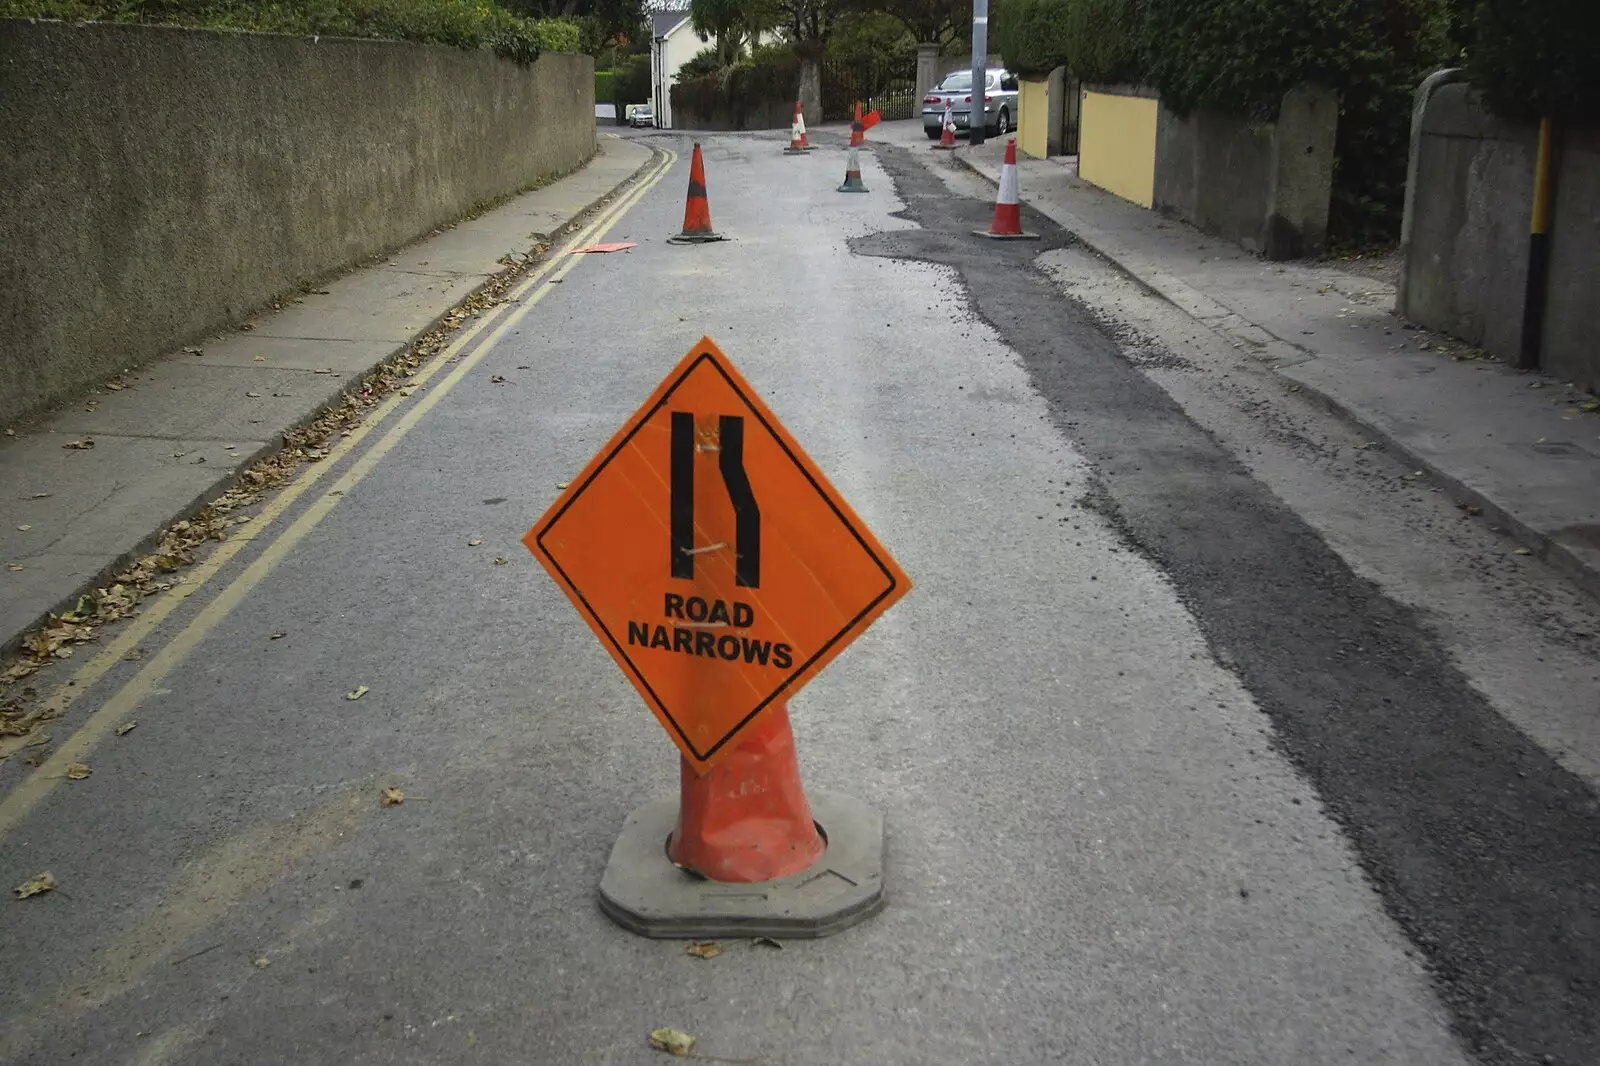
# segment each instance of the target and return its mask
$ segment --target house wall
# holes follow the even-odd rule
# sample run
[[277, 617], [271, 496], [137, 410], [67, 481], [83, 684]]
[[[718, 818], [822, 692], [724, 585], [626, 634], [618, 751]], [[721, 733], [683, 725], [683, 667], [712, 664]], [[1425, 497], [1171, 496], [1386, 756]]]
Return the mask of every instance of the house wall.
[[1159, 101], [1153, 92], [1135, 88], [1099, 87], [1084, 90], [1081, 118], [1079, 174], [1082, 179], [1146, 208], [1152, 206], [1154, 194]]

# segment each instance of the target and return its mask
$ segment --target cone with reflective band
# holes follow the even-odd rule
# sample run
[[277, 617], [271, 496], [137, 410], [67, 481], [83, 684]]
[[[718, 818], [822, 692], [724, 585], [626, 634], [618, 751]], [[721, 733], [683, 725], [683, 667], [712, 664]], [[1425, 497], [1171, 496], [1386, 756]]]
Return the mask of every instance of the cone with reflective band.
[[849, 146], [853, 148], [862, 146], [865, 142], [865, 131], [878, 123], [881, 118], [880, 113], [875, 110], [863, 116], [860, 101], [855, 101]]
[[804, 871], [823, 855], [825, 848], [800, 780], [794, 742], [786, 707], [782, 704], [769, 708], [741, 745], [702, 776], [686, 761], [682, 761], [678, 820], [667, 847], [671, 861], [712, 881], [745, 883], [774, 880]]
[[956, 130], [951, 103], [947, 100], [942, 121], [942, 130], [939, 144], [933, 147], [937, 150], [954, 150], [957, 146], [955, 134]]
[[1021, 227], [1015, 137], [1008, 141], [1000, 176], [996, 206], [990, 229], [986, 231], [975, 231], [980, 235], [998, 239], [1037, 239], [1037, 235], [1024, 232]]
[[850, 148], [847, 158], [847, 169], [844, 181], [838, 188], [837, 192], [865, 193], [869, 191], [864, 185], [861, 175], [859, 161], [859, 150], [855, 148]]
[[693, 150], [683, 229], [681, 233], [668, 239], [669, 243], [700, 243], [724, 240], [724, 236], [713, 231], [707, 196], [701, 145], [696, 141]]
[[791, 132], [791, 141], [784, 154], [801, 154], [812, 150], [812, 146], [809, 145], [803, 115], [801, 102], [796, 101], [794, 111]]

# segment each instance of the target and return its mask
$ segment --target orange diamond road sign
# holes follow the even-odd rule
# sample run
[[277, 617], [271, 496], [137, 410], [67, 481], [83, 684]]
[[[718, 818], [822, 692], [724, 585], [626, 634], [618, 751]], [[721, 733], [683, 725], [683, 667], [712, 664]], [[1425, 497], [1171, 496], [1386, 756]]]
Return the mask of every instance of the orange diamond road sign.
[[524, 537], [525, 544], [560, 584], [698, 773], [707, 771], [765, 711], [792, 696], [910, 588], [909, 579], [714, 343], [707, 337], [691, 350]]

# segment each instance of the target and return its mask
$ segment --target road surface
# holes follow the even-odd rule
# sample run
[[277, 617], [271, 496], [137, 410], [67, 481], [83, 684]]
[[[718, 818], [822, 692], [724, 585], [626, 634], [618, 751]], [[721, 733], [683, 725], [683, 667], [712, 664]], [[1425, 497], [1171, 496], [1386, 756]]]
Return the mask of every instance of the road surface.
[[[1337, 423], [1149, 299], [1031, 212], [1032, 245], [982, 241], [993, 192], [918, 145], [863, 154], [867, 196], [837, 195], [843, 152], [783, 157], [783, 135], [705, 137], [711, 210], [728, 243], [668, 246], [682, 218], [689, 143], [656, 133], [663, 167], [609, 209], [603, 240], [639, 242], [630, 252], [567, 259], [378, 421], [338, 446], [253, 540], [80, 700], [56, 731], [93, 771], [84, 781], [0, 763], [0, 865], [13, 884], [48, 868], [60, 890], [0, 908], [0, 1060], [21, 1063], [652, 1063], [649, 1032], [674, 1026], [715, 1061], [779, 1064], [1591, 1064], [1600, 1060], [1600, 620], [1594, 607]], [[888, 909], [863, 926], [779, 950], [730, 940], [713, 960], [621, 931], [596, 909], [595, 885], [626, 813], [676, 786], [675, 749], [519, 538], [575, 473], [702, 334], [721, 345], [916, 582], [912, 593], [790, 705], [807, 786], [864, 797], [888, 820]]]

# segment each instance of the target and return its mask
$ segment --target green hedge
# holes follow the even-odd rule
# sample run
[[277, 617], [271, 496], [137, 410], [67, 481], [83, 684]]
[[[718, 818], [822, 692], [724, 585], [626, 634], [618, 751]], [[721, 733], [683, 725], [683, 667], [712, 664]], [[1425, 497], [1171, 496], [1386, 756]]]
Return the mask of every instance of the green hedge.
[[1479, 88], [1492, 108], [1508, 117], [1528, 119], [1545, 117], [1593, 124], [1600, 115], [1600, 3], [1595, 0], [1479, 0], [1470, 23], [1471, 39], [1466, 65], [1470, 80]]
[[675, 114], [681, 107], [703, 116], [711, 116], [721, 109], [727, 110], [735, 127], [739, 128], [751, 110], [775, 103], [792, 103], [797, 96], [800, 72], [798, 59], [791, 55], [781, 55], [761, 62], [742, 64], [727, 70], [674, 84], [669, 92]]
[[625, 62], [613, 69], [612, 92], [611, 100], [617, 105], [619, 118], [623, 116], [626, 105], [643, 103], [652, 99], [650, 55], [646, 54], [628, 56]]
[[1070, 13], [1074, 0], [1006, 0], [1004, 16], [996, 25], [996, 44], [1007, 68], [1023, 78], [1042, 78], [1058, 66], [1068, 65]]
[[576, 23], [560, 19], [526, 20], [483, 0], [275, 0], [271, 3], [256, 3], [249, 0], [0, 0], [0, 18], [28, 18], [156, 24], [293, 34], [392, 39], [489, 50], [522, 63], [532, 62], [543, 51], [579, 51], [580, 33]]
[[613, 89], [613, 84], [615, 77], [614, 71], [608, 70], [596, 70], [594, 76], [594, 97], [597, 102], [610, 102], [614, 100]]

